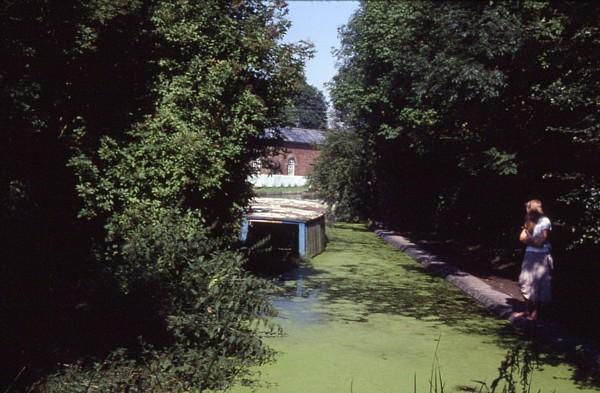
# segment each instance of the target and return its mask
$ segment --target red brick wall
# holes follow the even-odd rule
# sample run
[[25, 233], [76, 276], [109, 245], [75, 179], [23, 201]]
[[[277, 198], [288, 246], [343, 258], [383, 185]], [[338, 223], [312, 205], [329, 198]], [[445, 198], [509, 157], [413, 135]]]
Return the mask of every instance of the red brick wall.
[[[288, 167], [288, 161], [291, 157], [295, 159], [295, 175], [300, 176], [306, 176], [310, 174], [312, 170], [312, 165], [321, 152], [317, 149], [300, 145], [296, 145], [288, 143], [284, 143], [284, 147], [278, 155], [270, 158], [271, 162], [275, 164], [276, 169], [272, 171], [273, 173], [287, 175]], [[266, 174], [272, 172], [267, 169], [262, 169], [261, 173]]]

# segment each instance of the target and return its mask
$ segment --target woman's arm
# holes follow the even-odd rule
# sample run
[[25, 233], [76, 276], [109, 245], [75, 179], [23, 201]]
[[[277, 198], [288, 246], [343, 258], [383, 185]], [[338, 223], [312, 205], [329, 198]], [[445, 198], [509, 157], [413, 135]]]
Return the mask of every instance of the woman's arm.
[[[547, 241], [548, 237], [548, 230], [542, 230], [539, 235], [535, 236], [530, 235], [526, 230], [521, 231], [520, 240], [524, 244], [535, 247], [540, 247]], [[525, 236], [523, 236], [524, 234], [525, 232]]]
[[526, 227], [523, 226], [520, 233], [519, 237], [519, 241], [523, 243], [523, 244], [527, 244], [527, 241], [529, 237], [529, 234], [526, 228]]

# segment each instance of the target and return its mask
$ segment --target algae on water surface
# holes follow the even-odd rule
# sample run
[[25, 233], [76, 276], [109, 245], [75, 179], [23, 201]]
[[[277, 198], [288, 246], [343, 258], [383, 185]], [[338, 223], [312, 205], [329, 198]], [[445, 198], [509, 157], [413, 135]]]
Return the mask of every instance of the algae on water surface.
[[[328, 229], [329, 243], [326, 252], [280, 278], [283, 291], [274, 301], [281, 314], [278, 320], [285, 332], [284, 336], [270, 339], [268, 343], [279, 352], [276, 362], [257, 368], [261, 376], [256, 384], [250, 387], [236, 386], [234, 392], [256, 391], [281, 392], [350, 392], [350, 385], [353, 392], [412, 392], [415, 375], [417, 382], [417, 392], [429, 392], [429, 382], [435, 348], [439, 345], [437, 354], [446, 392], [464, 391], [477, 386], [476, 380], [490, 384], [498, 376], [501, 364], [518, 374], [532, 366], [533, 384], [531, 391], [553, 392], [594, 391], [577, 385], [573, 373], [563, 362], [561, 356], [546, 352], [532, 352], [533, 344], [523, 343], [507, 322], [496, 319], [444, 280], [426, 274], [415, 261], [389, 246], [362, 226], [341, 224]], [[514, 375], [517, 383], [522, 375]]]

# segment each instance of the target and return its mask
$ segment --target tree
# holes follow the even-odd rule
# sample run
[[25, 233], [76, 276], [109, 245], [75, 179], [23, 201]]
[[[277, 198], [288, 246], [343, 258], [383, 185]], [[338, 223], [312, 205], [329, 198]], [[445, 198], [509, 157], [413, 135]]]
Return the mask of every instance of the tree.
[[313, 129], [323, 129], [327, 128], [327, 105], [323, 93], [313, 86], [303, 81], [298, 85], [296, 93], [293, 97], [291, 105], [286, 108], [286, 125], [297, 127]]
[[[235, 245], [238, 223], [252, 193], [247, 178], [252, 171], [251, 162], [262, 154], [260, 136], [265, 127], [276, 126], [291, 89], [300, 80], [307, 47], [278, 41], [288, 28], [283, 1], [208, 2], [200, 6], [186, 0], [70, 2], [30, 1], [2, 3], [1, 46], [3, 57], [14, 61], [2, 63], [0, 96], [7, 133], [3, 134], [2, 198], [2, 227], [16, 246], [10, 252], [17, 260], [3, 260], [3, 290], [12, 301], [3, 303], [17, 316], [12, 322], [15, 351], [6, 358], [16, 370], [37, 368], [33, 361], [62, 361], [61, 354], [82, 355], [75, 347], [91, 347], [102, 356], [120, 345], [131, 350], [112, 352], [113, 365], [89, 362], [90, 367], [73, 367], [46, 380], [44, 387], [86, 392], [91, 377], [105, 389], [182, 390], [224, 387], [250, 363], [266, 361], [271, 355], [258, 334], [267, 325], [271, 309], [265, 293], [268, 284], [243, 270], [244, 259]], [[106, 338], [100, 348], [92, 342], [73, 343], [74, 338], [94, 336], [86, 331], [72, 332], [71, 325], [99, 329]], [[65, 343], [45, 342], [35, 329], [55, 325], [56, 332], [65, 331]], [[34, 295], [20, 301], [23, 285]], [[17, 317], [24, 308], [26, 321]], [[55, 354], [48, 359], [38, 353]], [[141, 335], [144, 346], [135, 343]]]
[[246, 2], [234, 4], [215, 2], [199, 7], [187, 0], [160, 1], [151, 8], [150, 19], [153, 23], [158, 67], [155, 109], [128, 131], [125, 138], [103, 137], [97, 153], [81, 151], [70, 163], [79, 176], [78, 191], [85, 203], [80, 215], [100, 222], [108, 233], [101, 247], [108, 252], [103, 259], [126, 293], [150, 295], [157, 314], [164, 316], [166, 332], [174, 341], [175, 346], [153, 354], [150, 363], [169, 362], [175, 366], [167, 375], [178, 383], [180, 389], [225, 387], [244, 365], [269, 360], [270, 352], [263, 345], [259, 334], [272, 311], [267, 299], [264, 282], [245, 273], [242, 268], [243, 258], [230, 250], [237, 236], [242, 214], [252, 195], [251, 185], [247, 180], [254, 170], [252, 163], [263, 154], [262, 133], [280, 114], [290, 89], [303, 71], [304, 47], [276, 43], [287, 27], [281, 3]]
[[333, 129], [328, 134], [309, 179], [311, 186], [317, 189], [320, 195], [331, 209], [330, 212], [335, 220], [354, 222], [367, 219], [372, 212], [368, 197], [371, 192], [372, 178], [370, 158], [363, 154], [369, 150], [364, 145], [358, 134], [350, 130], [340, 129]]
[[0, 267], [2, 314], [12, 316], [6, 320], [3, 378], [12, 378], [24, 365], [30, 374], [44, 363], [56, 360], [57, 344], [66, 336], [77, 337], [66, 350], [77, 352], [78, 342], [85, 334], [73, 334], [71, 326], [78, 323], [92, 330], [94, 324], [86, 325], [79, 317], [90, 302], [88, 289], [98, 286], [100, 274], [91, 261], [91, 242], [96, 233], [88, 224], [75, 218], [81, 205], [75, 190], [75, 179], [67, 164], [71, 154], [68, 141], [75, 124], [85, 117], [90, 144], [94, 144], [101, 133], [122, 134], [127, 126], [141, 117], [151, 104], [152, 65], [148, 60], [152, 53], [143, 6], [139, 2], [65, 1], [58, 6], [54, 1], [7, 1], [0, 4], [0, 54], [4, 60], [0, 65], [0, 95], [2, 131], [0, 135], [0, 228], [4, 254]]
[[[371, 199], [380, 201], [395, 200], [396, 214], [413, 217], [413, 221], [445, 228], [461, 228], [461, 233], [481, 233], [489, 222], [501, 229], [506, 239], [511, 235], [510, 224], [517, 217], [500, 213], [492, 218], [485, 211], [491, 197], [499, 211], [513, 211], [519, 200], [535, 195], [552, 202], [572, 193], [573, 184], [556, 180], [559, 172], [571, 176], [574, 172], [586, 176], [586, 183], [592, 180], [590, 154], [597, 150], [591, 137], [585, 147], [566, 133], [566, 128], [581, 135], [595, 122], [594, 89], [584, 90], [575, 80], [585, 80], [585, 86], [595, 86], [597, 58], [590, 50], [596, 45], [589, 41], [596, 33], [589, 18], [600, 10], [593, 3], [561, 4], [525, 1], [520, 4], [455, 2], [451, 3], [419, 2], [387, 5], [367, 1], [342, 33], [342, 47], [338, 54], [343, 65], [335, 79], [332, 96], [335, 107], [344, 112], [345, 121], [373, 147], [374, 165], [378, 181]], [[582, 161], [546, 160], [536, 157], [535, 150], [545, 151], [551, 156], [571, 154], [582, 157]], [[568, 221], [574, 224], [578, 220], [572, 215]], [[573, 97], [574, 90], [582, 98]]]

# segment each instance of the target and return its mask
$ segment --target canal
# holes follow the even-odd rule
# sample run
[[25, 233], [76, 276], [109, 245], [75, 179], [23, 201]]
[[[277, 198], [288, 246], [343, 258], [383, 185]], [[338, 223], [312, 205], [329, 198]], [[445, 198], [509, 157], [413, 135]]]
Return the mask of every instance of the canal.
[[444, 392], [459, 392], [480, 391], [482, 381], [490, 388], [494, 380], [503, 374], [496, 391], [501, 393], [508, 380], [512, 380], [516, 392], [592, 392], [598, 389], [586, 383], [585, 372], [565, 360], [563, 356], [522, 337], [505, 321], [496, 319], [444, 280], [426, 274], [416, 262], [392, 248], [362, 226], [341, 224], [328, 229], [329, 243], [325, 252], [278, 278], [283, 292], [273, 299], [280, 313], [277, 321], [283, 328], [284, 336], [267, 339], [269, 343], [278, 353], [274, 362], [255, 369], [258, 381], [250, 386], [235, 386], [233, 392], [348, 392], [361, 393], [384, 392], [430, 392], [432, 370]]

